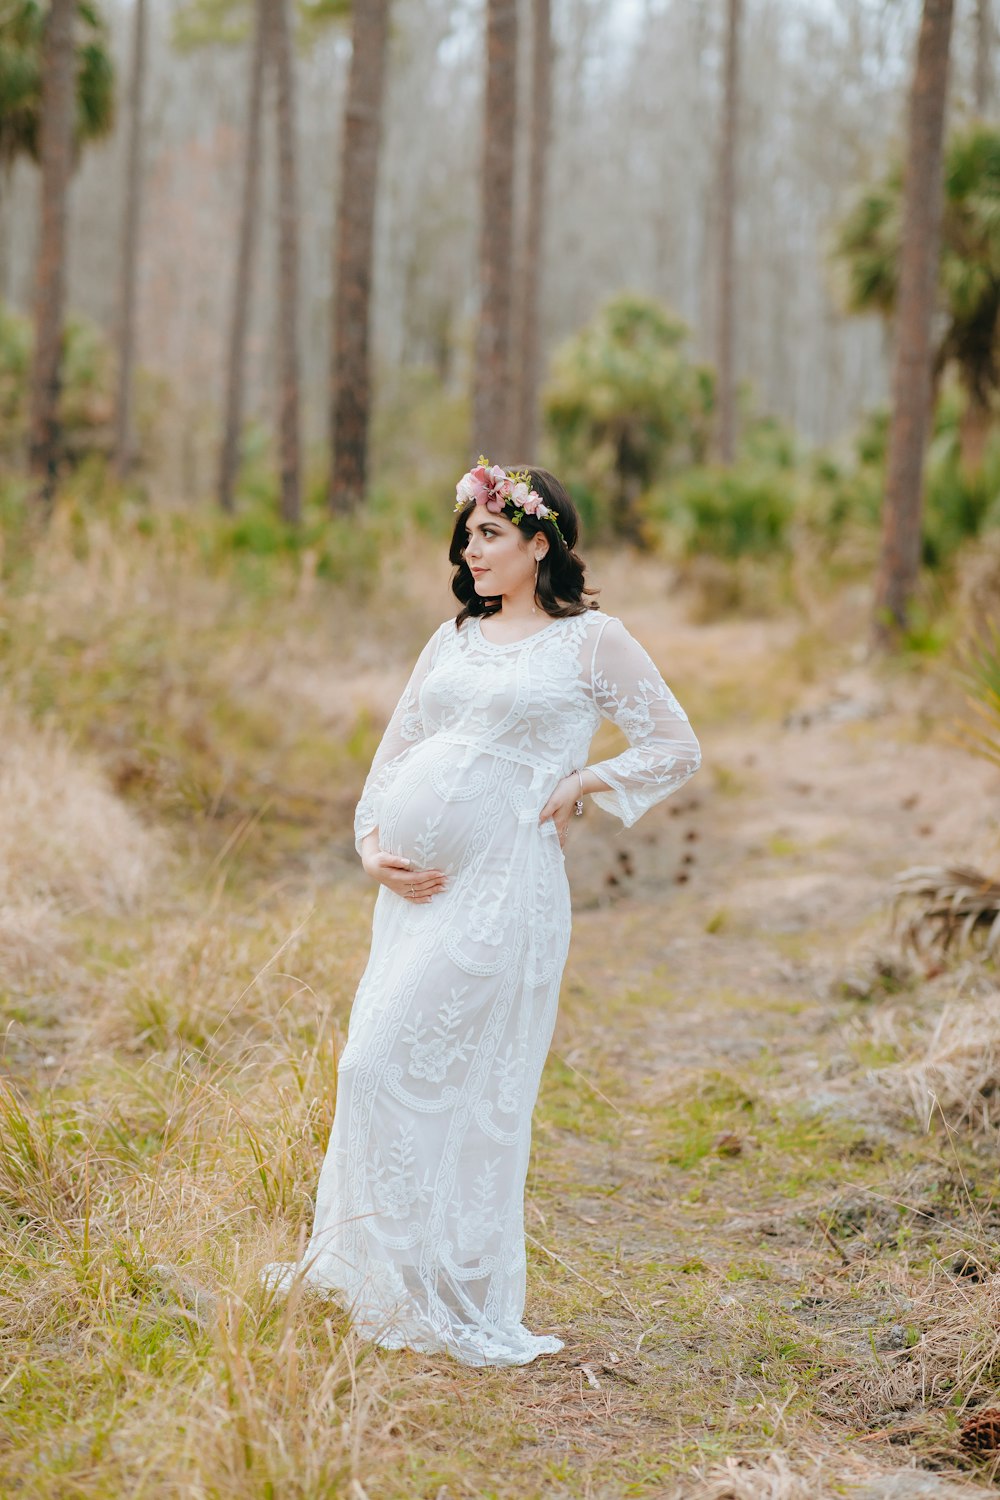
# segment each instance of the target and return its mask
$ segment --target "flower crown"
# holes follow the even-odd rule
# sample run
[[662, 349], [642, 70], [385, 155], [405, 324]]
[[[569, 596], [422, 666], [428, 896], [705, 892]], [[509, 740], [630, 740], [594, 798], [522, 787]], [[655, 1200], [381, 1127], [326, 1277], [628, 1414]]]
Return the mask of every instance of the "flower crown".
[[561, 537], [561, 533], [555, 512], [531, 486], [531, 473], [529, 469], [505, 471], [501, 466], [491, 466], [484, 456], [480, 454], [478, 466], [467, 472], [457, 484], [454, 511], [458, 511], [471, 501], [493, 513], [500, 514], [508, 505], [507, 518], [518, 526], [526, 514], [550, 522]]

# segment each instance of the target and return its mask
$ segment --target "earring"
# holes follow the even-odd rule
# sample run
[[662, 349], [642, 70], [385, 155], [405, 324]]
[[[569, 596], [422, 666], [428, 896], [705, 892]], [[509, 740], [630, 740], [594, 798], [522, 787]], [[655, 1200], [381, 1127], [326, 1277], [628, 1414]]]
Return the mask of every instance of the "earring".
[[537, 613], [536, 603], [534, 602], [537, 596], [539, 559], [536, 555], [535, 566], [534, 591], [533, 598], [532, 613]]

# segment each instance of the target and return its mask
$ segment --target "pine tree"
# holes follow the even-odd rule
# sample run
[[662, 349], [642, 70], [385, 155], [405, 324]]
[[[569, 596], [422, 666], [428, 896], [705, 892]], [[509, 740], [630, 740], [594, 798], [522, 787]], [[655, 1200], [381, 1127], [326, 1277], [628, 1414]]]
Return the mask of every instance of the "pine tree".
[[892, 377], [892, 400], [879, 567], [876, 582], [873, 636], [876, 646], [888, 646], [906, 626], [910, 602], [917, 580], [921, 551], [923, 466], [931, 409], [933, 347], [931, 337], [939, 259], [943, 195], [942, 150], [954, 0], [924, 0], [909, 110], [897, 324]]
[[330, 507], [336, 512], [348, 512], [360, 505], [365, 495], [370, 408], [370, 312], [374, 254], [374, 230], [389, 18], [388, 0], [368, 0], [354, 6], [353, 47], [344, 125], [336, 242], [336, 283], [332, 346], [332, 376]]

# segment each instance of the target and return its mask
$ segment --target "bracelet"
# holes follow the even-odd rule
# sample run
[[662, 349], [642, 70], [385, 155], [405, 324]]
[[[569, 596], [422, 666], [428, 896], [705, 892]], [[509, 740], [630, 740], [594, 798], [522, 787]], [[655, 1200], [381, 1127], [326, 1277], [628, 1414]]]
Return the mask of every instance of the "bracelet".
[[576, 768], [575, 773], [578, 777], [580, 782], [580, 795], [575, 802], [574, 807], [575, 816], [582, 816], [584, 811], [583, 795], [584, 791], [583, 787], [582, 772], [579, 768]]

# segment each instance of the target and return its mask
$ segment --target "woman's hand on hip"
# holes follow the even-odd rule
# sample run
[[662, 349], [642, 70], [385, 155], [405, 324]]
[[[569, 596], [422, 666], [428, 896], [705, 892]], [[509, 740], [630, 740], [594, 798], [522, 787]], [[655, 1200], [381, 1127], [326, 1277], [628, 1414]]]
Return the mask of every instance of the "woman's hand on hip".
[[555, 824], [561, 844], [565, 841], [570, 820], [574, 813], [574, 808], [579, 792], [579, 780], [575, 773], [561, 779], [541, 811], [539, 818], [540, 824], [550, 817]]
[[437, 868], [424, 870], [413, 867], [412, 862], [401, 856], [395, 856], [380, 850], [376, 850], [364, 857], [363, 866], [367, 874], [400, 896], [417, 904], [426, 904], [436, 894], [446, 889], [447, 879], [445, 872]]

